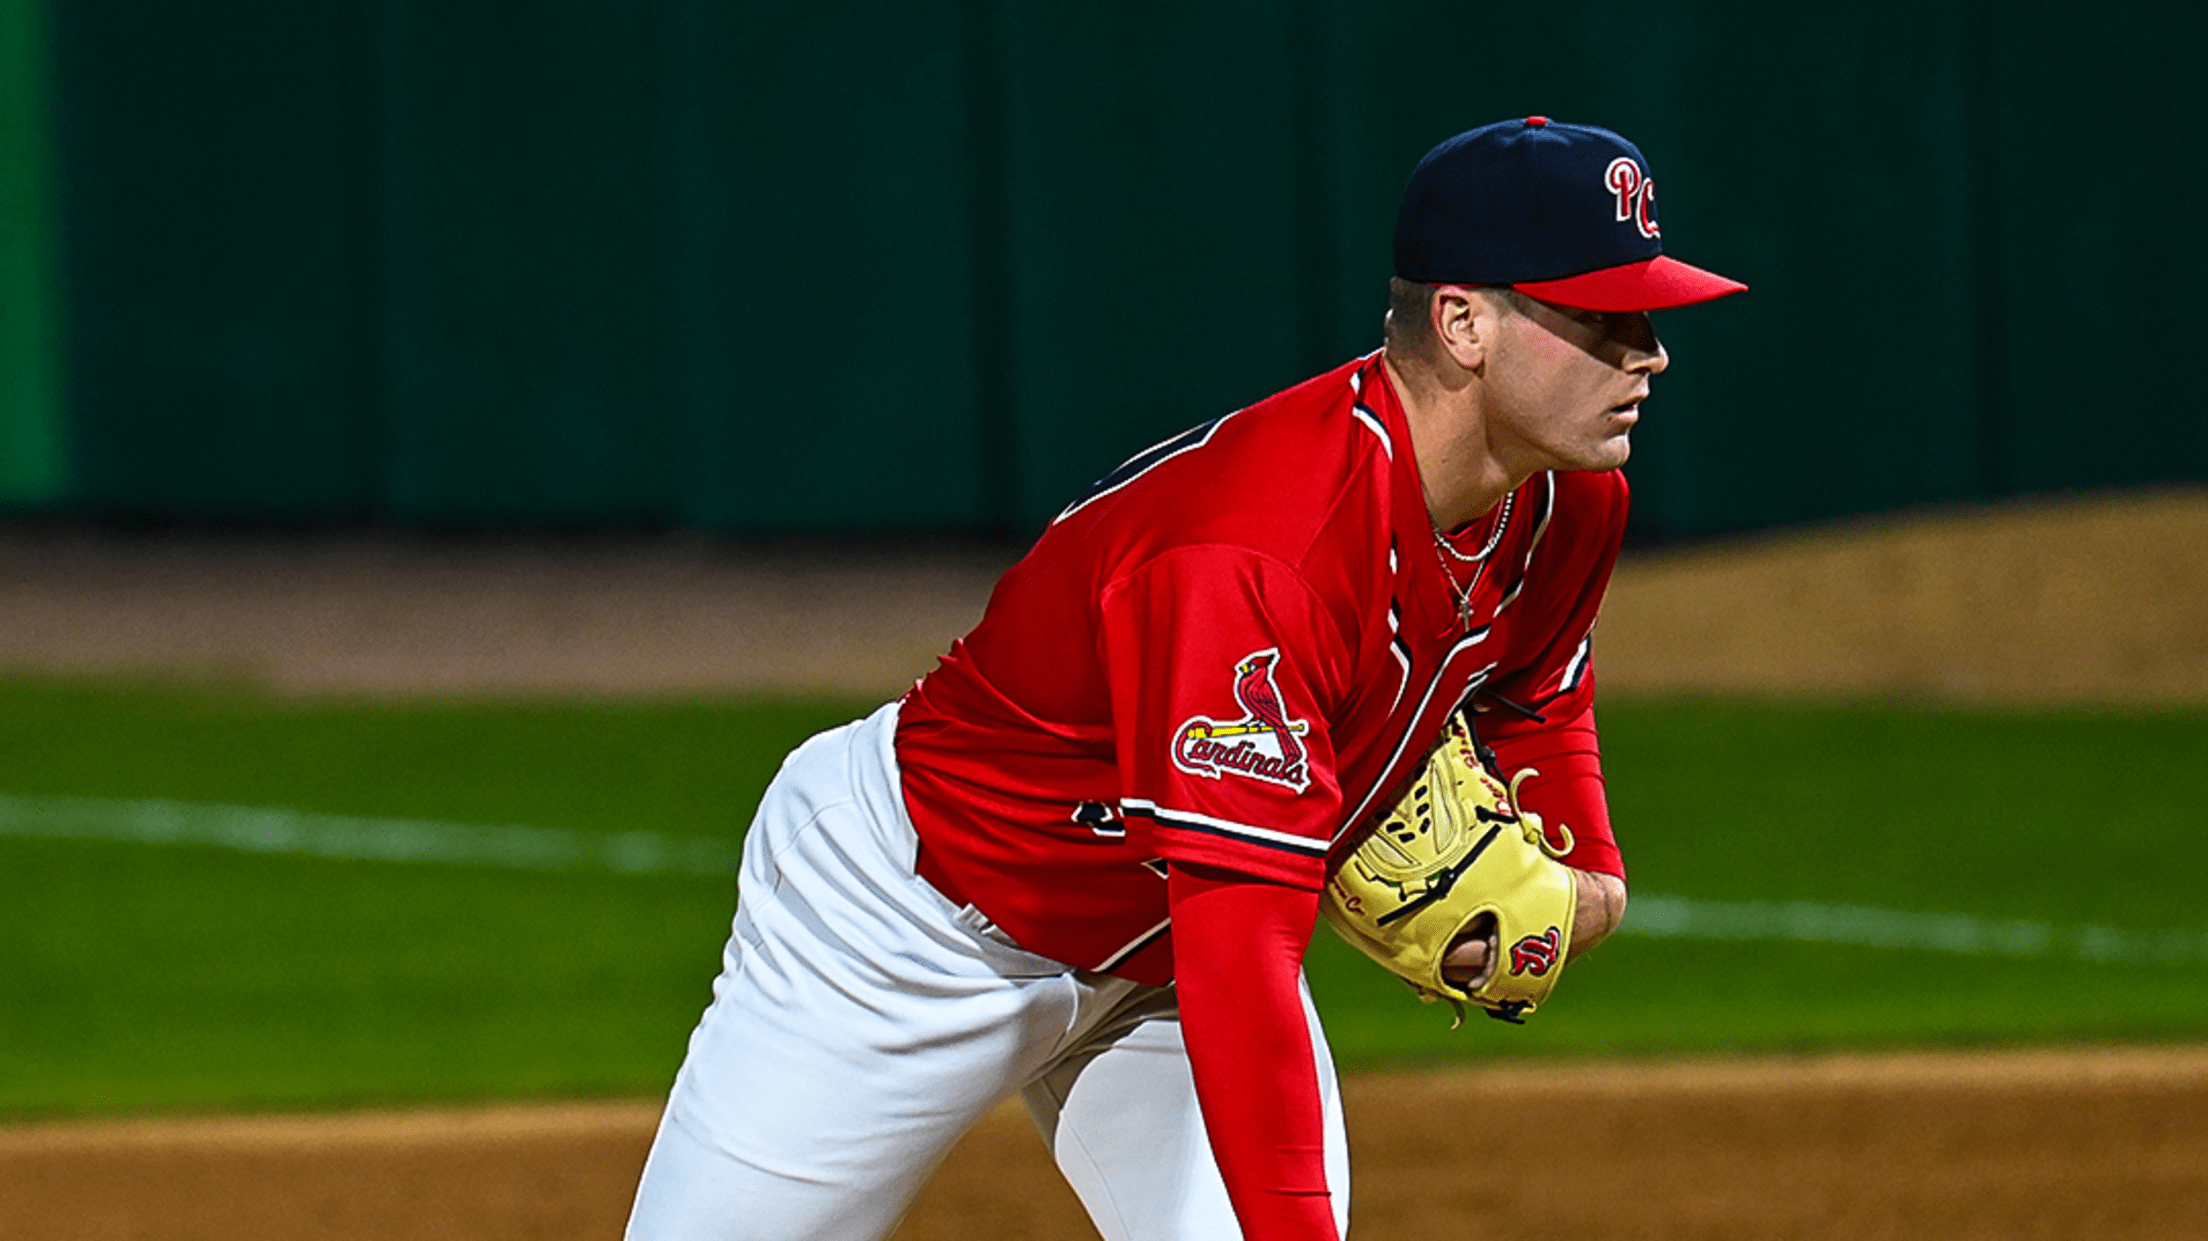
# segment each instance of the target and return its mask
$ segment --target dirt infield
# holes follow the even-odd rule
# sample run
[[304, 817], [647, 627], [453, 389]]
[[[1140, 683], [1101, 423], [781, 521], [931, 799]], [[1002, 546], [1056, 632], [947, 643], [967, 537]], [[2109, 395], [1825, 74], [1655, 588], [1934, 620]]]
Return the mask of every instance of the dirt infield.
[[[682, 537], [440, 539], [355, 533], [269, 537], [163, 532], [129, 534], [0, 525], [0, 669], [243, 677], [287, 693], [400, 695], [651, 694], [830, 689], [868, 697], [898, 694], [978, 617], [1012, 550], [890, 544], [760, 548]], [[1626, 554], [1599, 630], [1599, 675], [1607, 688], [1636, 691], [1893, 694], [2009, 701], [2208, 701], [2208, 490], [2032, 503], [1875, 520], [1686, 550]]]
[[[1574, 1238], [2020, 1241], [2082, 1238], [2139, 1241], [2200, 1237], [2208, 1193], [2208, 1049], [1833, 1058], [1724, 1064], [1495, 1069], [1438, 1075], [1366, 1075], [1345, 1084], [1354, 1158], [1355, 1236]], [[0, 1238], [45, 1241], [226, 1241], [242, 1237], [377, 1241], [617, 1238], [657, 1114], [652, 1104], [614, 1103], [467, 1112], [33, 1127], [0, 1134]], [[1022, 1113], [996, 1111], [953, 1153], [897, 1235], [898, 1241], [1050, 1241], [1094, 1235]]]
[[[1660, 1065], [1575, 1066], [1359, 1077], [1347, 1082], [1359, 1237], [2136, 1239], [2208, 1236], [2208, 1047]], [[0, 669], [244, 679], [298, 694], [656, 694], [770, 690], [896, 693], [978, 614], [1005, 554], [970, 550], [745, 551], [694, 540], [456, 541], [357, 535], [262, 538], [0, 527]], [[1602, 678], [1614, 690], [1920, 695], [1994, 701], [2208, 702], [2208, 492], [2186, 492], [1908, 518], [1626, 559], [1602, 624]], [[313, 1237], [318, 1239], [616, 1238], [657, 1113], [651, 1102], [435, 1113], [22, 1126], [0, 1132], [0, 1241]], [[999, 1110], [958, 1148], [898, 1236], [905, 1241], [1093, 1236], [1023, 1117]]]
[[1600, 675], [1610, 689], [1804, 694], [1871, 694], [2019, 703], [2208, 701], [2208, 490], [2030, 503], [1864, 521], [1830, 529], [1772, 535], [1699, 549], [1625, 557], [1612, 587], [1598, 638]]

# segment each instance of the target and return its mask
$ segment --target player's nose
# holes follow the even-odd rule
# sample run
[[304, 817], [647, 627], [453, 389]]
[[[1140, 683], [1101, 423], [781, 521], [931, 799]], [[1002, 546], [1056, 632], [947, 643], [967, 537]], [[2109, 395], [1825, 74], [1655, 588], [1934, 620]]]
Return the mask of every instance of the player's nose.
[[1650, 317], [1646, 312], [1637, 312], [1623, 317], [1617, 335], [1626, 350], [1624, 369], [1637, 374], [1656, 375], [1669, 367], [1668, 354], [1657, 335]]

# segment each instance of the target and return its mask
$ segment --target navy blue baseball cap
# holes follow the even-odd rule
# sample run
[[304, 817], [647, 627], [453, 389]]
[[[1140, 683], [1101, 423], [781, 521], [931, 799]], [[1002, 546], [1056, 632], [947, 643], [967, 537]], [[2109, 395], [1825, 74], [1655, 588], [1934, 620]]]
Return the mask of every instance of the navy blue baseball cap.
[[1611, 130], [1534, 116], [1474, 128], [1437, 145], [1417, 165], [1402, 197], [1394, 242], [1396, 275], [1423, 284], [1507, 286], [1547, 302], [1597, 311], [1654, 310], [1705, 301], [1747, 289], [1744, 284], [1663, 255], [1654, 179], [1639, 148]]

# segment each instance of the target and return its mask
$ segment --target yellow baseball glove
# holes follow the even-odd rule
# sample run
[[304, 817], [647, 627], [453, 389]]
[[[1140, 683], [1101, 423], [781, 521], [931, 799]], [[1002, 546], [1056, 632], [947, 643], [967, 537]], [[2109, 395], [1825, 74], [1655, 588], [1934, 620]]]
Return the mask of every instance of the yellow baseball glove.
[[[1572, 933], [1576, 886], [1571, 870], [1558, 860], [1571, 849], [1571, 833], [1560, 825], [1563, 845], [1551, 845], [1538, 817], [1517, 807], [1517, 788], [1537, 770], [1522, 769], [1505, 786], [1486, 766], [1462, 714], [1456, 716], [1410, 789], [1334, 872], [1323, 895], [1322, 914], [1346, 940], [1411, 985], [1427, 1003], [1446, 999], [1462, 1017], [1462, 1002], [1476, 1003], [1498, 1019], [1520, 1023], [1555, 989]], [[1458, 937], [1481, 928], [1492, 918], [1498, 952], [1475, 985], [1461, 988], [1442, 977], [1443, 959]]]

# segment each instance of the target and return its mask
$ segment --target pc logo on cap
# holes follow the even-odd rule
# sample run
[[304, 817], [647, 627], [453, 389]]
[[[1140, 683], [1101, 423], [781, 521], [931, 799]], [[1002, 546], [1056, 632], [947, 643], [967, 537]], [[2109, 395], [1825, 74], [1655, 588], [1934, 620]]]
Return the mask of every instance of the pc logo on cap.
[[1414, 170], [1401, 202], [1394, 243], [1396, 275], [1418, 283], [1507, 286], [1547, 302], [1599, 311], [1654, 310], [1705, 301], [1747, 289], [1744, 284], [1664, 256], [1655, 180], [1640, 149], [1610, 130], [1534, 117], [1491, 124], [1458, 135], [1433, 148]]

